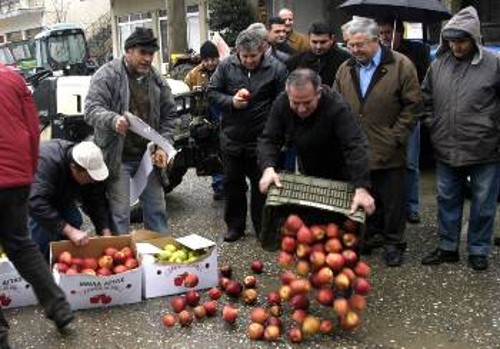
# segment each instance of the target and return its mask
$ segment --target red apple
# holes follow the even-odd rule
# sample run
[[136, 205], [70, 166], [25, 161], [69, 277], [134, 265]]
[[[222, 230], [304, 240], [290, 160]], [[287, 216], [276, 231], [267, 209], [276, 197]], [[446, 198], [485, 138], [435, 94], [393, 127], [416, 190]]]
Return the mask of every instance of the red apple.
[[241, 283], [237, 281], [230, 281], [225, 290], [225, 291], [228, 296], [236, 298], [240, 296], [242, 292], [243, 288]]
[[282, 315], [282, 306], [279, 304], [275, 304], [269, 307], [269, 311], [272, 316], [279, 317]]
[[266, 309], [261, 307], [257, 307], [253, 309], [252, 309], [250, 313], [250, 318], [252, 322], [256, 323], [263, 324], [266, 322], [270, 315], [269, 311]]
[[337, 224], [333, 223], [328, 223], [326, 226], [326, 236], [329, 238], [339, 238], [340, 236], [340, 229]]
[[366, 299], [361, 295], [357, 294], [353, 294], [348, 300], [349, 305], [351, 309], [357, 311], [361, 311], [365, 309], [366, 307]]
[[320, 326], [319, 331], [323, 334], [331, 334], [333, 330], [333, 322], [330, 320], [322, 320], [320, 324]]
[[356, 246], [357, 242], [357, 238], [355, 234], [351, 233], [344, 233], [342, 237], [342, 241], [344, 246], [347, 248], [352, 248]]
[[264, 268], [264, 264], [262, 261], [256, 260], [251, 263], [251, 268], [254, 273], [258, 274], [262, 273]]
[[97, 260], [94, 258], [84, 258], [82, 264], [82, 268], [85, 269], [89, 269], [96, 270], [98, 267]]
[[58, 260], [59, 263], [64, 263], [68, 265], [71, 265], [72, 257], [71, 253], [67, 251], [64, 251], [59, 255], [57, 260]]
[[253, 322], [251, 323], [250, 323], [247, 329], [247, 337], [252, 340], [259, 340], [263, 338], [264, 330], [265, 330], [263, 325], [259, 323]]
[[310, 228], [312, 235], [313, 235], [315, 240], [318, 241], [322, 240], [325, 237], [326, 233], [326, 232], [323, 226], [318, 225], [314, 225]]
[[188, 274], [185, 278], [183, 283], [185, 287], [190, 288], [196, 287], [198, 285], [199, 281], [199, 279], [197, 275], [195, 274]]
[[356, 275], [361, 277], [365, 277], [365, 278], [369, 276], [371, 272], [371, 268], [365, 262], [361, 261], [359, 261], [354, 268], [354, 271]]
[[359, 316], [356, 312], [352, 311], [349, 311], [346, 315], [345, 317], [341, 318], [341, 320], [340, 325], [343, 330], [352, 330], [359, 326], [361, 320]]
[[118, 250], [116, 248], [112, 247], [108, 247], [104, 249], [104, 255], [108, 256], [113, 257], [114, 255]]
[[302, 324], [304, 320], [307, 316], [308, 314], [307, 310], [303, 309], [297, 309], [295, 310], [294, 310], [291, 316], [294, 321], [299, 324]]
[[291, 307], [292, 308], [296, 310], [301, 309], [305, 310], [309, 309], [310, 303], [309, 299], [307, 295], [301, 294], [297, 294], [291, 298], [289, 303]]
[[279, 290], [279, 294], [281, 301], [285, 302], [289, 300], [291, 298], [292, 294], [292, 289], [290, 285], [282, 285]]
[[71, 260], [71, 265], [73, 265], [77, 266], [79, 270], [81, 270], [83, 266], [83, 259], [81, 258], [73, 257]]
[[229, 305], [225, 305], [222, 311], [222, 316], [223, 320], [230, 324], [234, 324], [235, 323], [238, 316], [238, 309], [233, 307]]
[[104, 267], [97, 269], [97, 275], [100, 276], [108, 276], [112, 275], [112, 273], [110, 269], [105, 267]]
[[296, 246], [297, 245], [296, 242], [295, 238], [294, 238], [290, 236], [285, 236], [282, 238], [281, 245], [281, 250], [286, 252], [291, 253], [295, 252]]
[[197, 291], [191, 290], [190, 290], [185, 294], [187, 304], [190, 306], [194, 307], [198, 305], [200, 300], [200, 295]]
[[317, 276], [317, 281], [320, 285], [324, 286], [325, 285], [331, 285], [333, 282], [334, 278], [334, 274], [330, 267], [326, 266], [320, 269], [320, 270], [316, 272]]
[[265, 326], [278, 326], [281, 330], [282, 324], [282, 322], [280, 318], [275, 316], [270, 316], [266, 322]]
[[326, 259], [326, 257], [324, 253], [319, 251], [313, 251], [310, 256], [310, 261], [312, 266], [317, 269], [325, 265]]
[[123, 252], [119, 251], [118, 251], [112, 256], [114, 264], [123, 264], [125, 262], [126, 258], [125, 254]]
[[96, 276], [96, 271], [93, 269], [82, 269], [81, 274], [89, 275], [92, 276]]
[[297, 278], [295, 274], [290, 270], [286, 270], [282, 273], [281, 277], [281, 281], [282, 285], [287, 285], [291, 283], [291, 281], [295, 280]]
[[330, 288], [322, 288], [316, 292], [316, 300], [321, 304], [325, 306], [333, 306], [334, 298], [335, 300], [335, 295], [332, 289]]
[[217, 301], [213, 300], [212, 300], [204, 303], [203, 302], [203, 307], [205, 308], [207, 316], [210, 317], [215, 315], [217, 311], [218, 305]]
[[341, 318], [345, 316], [349, 310], [349, 308], [348, 301], [344, 298], [338, 298], [336, 299], [335, 299], [333, 304], [333, 308], [336, 314]]
[[279, 327], [275, 325], [270, 325], [265, 328], [263, 338], [264, 336], [264, 340], [269, 341], [274, 341], [278, 340], [281, 334], [281, 331]]
[[255, 288], [257, 284], [257, 280], [255, 276], [251, 275], [244, 277], [243, 283], [246, 289], [247, 288]]
[[343, 249], [343, 247], [341, 241], [337, 238], [330, 238], [325, 244], [325, 250], [326, 252], [335, 253], [340, 253]]
[[74, 268], [70, 268], [66, 271], [66, 275], [78, 275], [79, 273], [80, 272], [76, 269]]
[[287, 336], [289, 340], [293, 343], [301, 343], [303, 340], [303, 336], [302, 331], [301, 329], [297, 327], [292, 327], [294, 328], [289, 329], [287, 333]]
[[280, 251], [278, 255], [278, 264], [282, 267], [286, 269], [289, 269], [292, 265], [294, 263], [294, 259], [292, 254], [282, 251]]
[[175, 324], [177, 320], [176, 316], [172, 314], [166, 314], [162, 317], [162, 321], [165, 327], [173, 327]]
[[218, 300], [222, 295], [222, 291], [218, 288], [217, 287], [213, 287], [208, 291], [208, 295], [210, 299], [214, 300]]
[[134, 253], [131, 247], [126, 246], [121, 249], [121, 251], [125, 256], [126, 259], [135, 257], [134, 256]]
[[190, 326], [194, 319], [193, 315], [190, 311], [186, 310], [182, 310], [179, 314], [178, 316], [180, 325], [185, 327], [185, 326]]
[[280, 304], [281, 302], [281, 298], [279, 292], [273, 291], [274, 292], [270, 292], [266, 297], [267, 302], [269, 305]]
[[307, 337], [318, 333], [320, 329], [320, 325], [321, 323], [320, 319], [314, 316], [310, 315], [308, 315], [304, 320], [301, 327], [303, 333], [305, 337]]
[[170, 303], [172, 308], [174, 312], [179, 313], [186, 308], [187, 304], [187, 301], [185, 297], [183, 296], [175, 296], [170, 299]]
[[303, 259], [309, 259], [309, 257], [311, 253], [311, 246], [306, 244], [298, 244], [295, 253], [298, 258]]
[[293, 295], [298, 294], [305, 294], [309, 293], [311, 286], [309, 281], [305, 279], [298, 279], [296, 280], [295, 280], [290, 283], [290, 287]]
[[196, 305], [198, 306], [194, 307], [193, 312], [196, 318], [200, 319], [205, 317], [206, 315], [206, 310], [203, 305]]
[[345, 249], [342, 253], [343, 258], [344, 256], [345, 263], [349, 266], [354, 266], [356, 263], [358, 259], [357, 253], [350, 249]]
[[232, 275], [232, 268], [228, 265], [222, 265], [220, 268], [220, 274], [224, 277], [230, 279]]
[[228, 286], [231, 281], [230, 279], [225, 277], [221, 277], [219, 280], [219, 285], [222, 290], [225, 290], [227, 286]]
[[134, 269], [138, 267], [138, 260], [133, 257], [129, 257], [125, 260], [124, 264], [126, 268], [130, 270], [130, 269]]
[[243, 300], [245, 304], [250, 305], [255, 304], [257, 300], [258, 296], [258, 294], [256, 290], [251, 288], [247, 289], [243, 292]]
[[367, 295], [371, 290], [371, 284], [366, 278], [362, 278], [361, 277], [357, 278], [355, 283], [354, 284], [354, 292], [357, 294], [363, 295]]
[[309, 262], [305, 260], [298, 260], [296, 264], [296, 271], [297, 275], [302, 276], [304, 277], [308, 275], [311, 270], [311, 267]]
[[128, 269], [123, 265], [118, 265], [113, 268], [113, 272], [114, 274], [118, 274], [128, 271]]
[[297, 241], [298, 243], [310, 245], [314, 241], [314, 237], [312, 233], [309, 228], [307, 228], [304, 224], [297, 232]]
[[302, 220], [299, 216], [293, 214], [289, 216], [288, 216], [285, 222], [284, 226], [286, 230], [295, 234], [303, 225], [304, 224]]
[[351, 284], [351, 283], [347, 275], [340, 273], [335, 277], [334, 282], [335, 285], [338, 291], [344, 291], [348, 289]]
[[65, 263], [64, 263], [58, 262], [60, 263], [55, 263], [54, 267], [59, 273], [64, 274], [66, 273], [69, 268], [69, 266]]
[[338, 272], [344, 267], [345, 261], [345, 260], [342, 254], [332, 252], [327, 254], [326, 259], [325, 258], [326, 263], [333, 271]]

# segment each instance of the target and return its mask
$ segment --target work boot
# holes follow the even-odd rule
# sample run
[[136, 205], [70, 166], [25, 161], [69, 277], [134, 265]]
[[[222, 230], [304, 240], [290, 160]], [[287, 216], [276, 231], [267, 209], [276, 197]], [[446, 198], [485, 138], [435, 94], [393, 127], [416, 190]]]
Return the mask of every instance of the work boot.
[[228, 230], [225, 236], [224, 237], [224, 241], [227, 242], [234, 242], [238, 240], [244, 236], [244, 234], [233, 230]]
[[482, 255], [469, 255], [468, 259], [469, 265], [473, 270], [480, 271], [486, 270], [488, 267], [488, 261], [486, 256]]
[[65, 335], [71, 334], [74, 330], [72, 323], [75, 317], [69, 306], [70, 305], [66, 303], [61, 306], [51, 314], [46, 317], [53, 321], [56, 327], [60, 334]]
[[422, 259], [421, 263], [424, 265], [438, 265], [444, 263], [457, 263], [460, 259], [458, 251], [448, 251], [438, 248], [433, 251], [429, 253]]

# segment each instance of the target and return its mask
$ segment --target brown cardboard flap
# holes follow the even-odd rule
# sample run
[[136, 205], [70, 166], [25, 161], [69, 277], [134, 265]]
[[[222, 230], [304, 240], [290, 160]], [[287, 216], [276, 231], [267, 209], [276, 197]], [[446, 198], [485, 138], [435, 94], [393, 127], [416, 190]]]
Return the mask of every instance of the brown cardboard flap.
[[131, 232], [131, 236], [134, 241], [137, 242], [143, 242], [147, 240], [155, 239], [163, 237], [164, 236], [156, 232], [144, 229], [138, 229], [140, 230], [135, 230]]

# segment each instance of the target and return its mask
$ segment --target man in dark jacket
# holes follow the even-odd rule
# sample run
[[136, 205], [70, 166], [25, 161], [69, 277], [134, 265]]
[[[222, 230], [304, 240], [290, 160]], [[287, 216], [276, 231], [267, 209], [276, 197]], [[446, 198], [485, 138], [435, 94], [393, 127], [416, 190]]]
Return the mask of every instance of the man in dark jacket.
[[351, 112], [348, 105], [338, 93], [325, 86], [321, 87], [321, 79], [315, 72], [309, 69], [298, 69], [290, 74], [286, 83], [286, 93], [282, 93], [273, 104], [270, 115], [263, 133], [258, 142], [258, 156], [263, 175], [260, 181], [260, 190], [265, 194], [270, 184], [280, 185], [278, 173], [280, 152], [285, 142], [290, 142], [297, 151], [301, 172], [307, 175], [335, 180], [350, 181], [356, 189], [351, 208], [352, 213], [359, 207], [364, 208], [368, 214], [374, 213], [374, 201], [366, 189], [370, 187], [369, 168], [368, 143], [366, 138]]
[[[7, 256], [22, 277], [31, 284], [40, 304], [44, 309], [46, 316], [54, 322], [59, 331], [66, 331], [74, 316], [62, 290], [57, 286], [51, 274], [50, 269], [36, 245], [30, 238], [27, 228], [27, 200], [31, 183], [37, 166], [39, 138], [39, 122], [35, 104], [23, 78], [10, 68], [0, 64], [0, 141], [1, 145], [0, 158], [1, 169], [0, 174], [0, 242]], [[8, 333], [9, 325], [0, 309], [0, 348], [10, 348], [8, 341]]]
[[[125, 41], [125, 55], [104, 65], [93, 75], [88, 94], [85, 101], [85, 121], [94, 127], [94, 141], [102, 150], [110, 172], [107, 189], [112, 217], [112, 231], [121, 234], [127, 234], [130, 229], [130, 180], [136, 173], [141, 160], [147, 149], [148, 140], [130, 131], [129, 124], [125, 113], [130, 112], [141, 119], [173, 144], [172, 136], [175, 127], [176, 107], [170, 88], [157, 71], [151, 66], [155, 52], [160, 49], [151, 29], [138, 27]], [[139, 198], [143, 214], [144, 228], [163, 234], [167, 233], [168, 227], [166, 206], [162, 183], [156, 172], [152, 171], [148, 176], [147, 183]], [[158, 147], [152, 154], [155, 166], [164, 169], [170, 160], [164, 150]]]
[[405, 196], [406, 150], [407, 140], [417, 120], [422, 114], [422, 96], [415, 67], [409, 59], [400, 53], [388, 49], [379, 44], [379, 26], [374, 20], [357, 17], [343, 26], [353, 58], [345, 62], [338, 70], [335, 85], [337, 89], [346, 99], [358, 120], [368, 139], [370, 145], [371, 155], [370, 161], [372, 192], [375, 198], [377, 209], [374, 215], [368, 218], [364, 252], [370, 253], [374, 235], [379, 234], [383, 237], [384, 257], [388, 266], [398, 266], [402, 264], [402, 254], [404, 250], [405, 213]]
[[309, 40], [310, 50], [306, 52], [296, 54], [289, 58], [285, 63], [287, 68], [290, 72], [298, 68], [308, 68], [317, 72], [320, 76], [323, 84], [330, 86], [334, 83], [336, 73], [340, 65], [351, 57], [349, 53], [337, 47], [335, 43], [335, 35], [332, 27], [328, 22], [320, 21], [314, 21], [309, 28]]
[[484, 49], [480, 44], [480, 24], [477, 12], [473, 7], [467, 7], [456, 14], [443, 29], [441, 35], [441, 43], [437, 51], [437, 58], [431, 65], [423, 84], [426, 109], [424, 124], [430, 128], [431, 141], [434, 147], [437, 161], [437, 187], [439, 238], [438, 248], [431, 252], [422, 260], [422, 264], [429, 265], [459, 261], [459, 248], [464, 200], [463, 189], [466, 179], [470, 177], [472, 196], [467, 238], [467, 248], [469, 265], [475, 270], [487, 270], [496, 208], [496, 201], [499, 189], [498, 170], [500, 159], [500, 58]]
[[[389, 17], [378, 21], [380, 28], [380, 42], [386, 47], [401, 53], [408, 57], [416, 67], [419, 83], [422, 83], [430, 63], [429, 48], [423, 43], [416, 41], [408, 40], [403, 38], [404, 32], [404, 26], [402, 21]], [[407, 155], [407, 173], [406, 196], [406, 213], [407, 221], [411, 223], [420, 223], [419, 178], [420, 136], [420, 125], [418, 122], [408, 140]]]
[[265, 198], [259, 191], [258, 184], [261, 174], [257, 164], [256, 151], [256, 142], [264, 127], [272, 103], [278, 94], [283, 90], [287, 72], [284, 65], [270, 55], [265, 55], [265, 39], [253, 30], [245, 30], [240, 33], [236, 41], [237, 53], [222, 61], [217, 68], [208, 86], [208, 92], [209, 100], [217, 105], [222, 109], [221, 136], [221, 147], [224, 163], [225, 185], [225, 220], [227, 227], [227, 233], [224, 239], [229, 242], [237, 240], [243, 236], [246, 224], [247, 208], [246, 190], [247, 192], [246, 176], [251, 182], [251, 215], [255, 233], [260, 234], [261, 216]]
[[107, 236], [111, 235], [110, 226], [110, 214], [105, 193], [105, 185], [104, 181], [108, 176], [108, 168], [104, 162], [101, 149], [91, 142], [82, 142], [76, 145], [74, 143], [62, 140], [52, 140], [41, 143], [38, 166], [31, 189], [28, 203], [29, 213], [29, 228], [34, 241], [39, 245], [40, 249], [47, 259], [49, 258], [49, 243], [53, 241], [68, 239], [78, 246], [83, 246], [88, 243], [88, 233], [80, 230], [82, 223], [82, 217], [78, 208], [77, 201], [81, 201], [84, 211], [88, 214], [96, 228], [98, 234]]

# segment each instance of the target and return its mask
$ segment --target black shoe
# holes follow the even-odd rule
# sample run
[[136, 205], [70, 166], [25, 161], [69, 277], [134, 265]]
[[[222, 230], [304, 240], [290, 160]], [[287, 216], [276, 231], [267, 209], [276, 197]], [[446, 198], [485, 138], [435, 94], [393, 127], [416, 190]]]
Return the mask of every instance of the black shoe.
[[69, 334], [74, 332], [74, 327], [72, 323], [74, 319], [74, 314], [69, 307], [69, 304], [61, 307], [53, 313], [53, 315], [47, 317], [53, 321], [57, 328], [60, 334], [65, 335]]
[[234, 242], [238, 240], [244, 236], [245, 235], [236, 231], [230, 230], [229, 230], [224, 237], [224, 241], [227, 242]]
[[416, 224], [420, 223], [421, 219], [420, 220], [420, 216], [418, 212], [412, 212], [408, 213], [406, 218], [409, 223]]
[[216, 201], [220, 201], [224, 200], [224, 193], [221, 191], [215, 191], [213, 194], [213, 200]]
[[485, 270], [488, 268], [488, 261], [486, 256], [480, 255], [469, 255], [468, 262], [469, 262], [469, 266], [474, 270], [480, 271]]
[[384, 257], [387, 266], [392, 267], [401, 266], [401, 265], [403, 261], [402, 255], [402, 251], [401, 250], [396, 248], [397, 249], [391, 249], [385, 252]]
[[460, 259], [458, 251], [448, 251], [438, 248], [433, 251], [429, 253], [422, 259], [421, 264], [426, 265], [438, 265], [444, 263], [454, 263], [459, 261]]
[[495, 237], [493, 241], [494, 245], [496, 246], [500, 246], [500, 237]]

